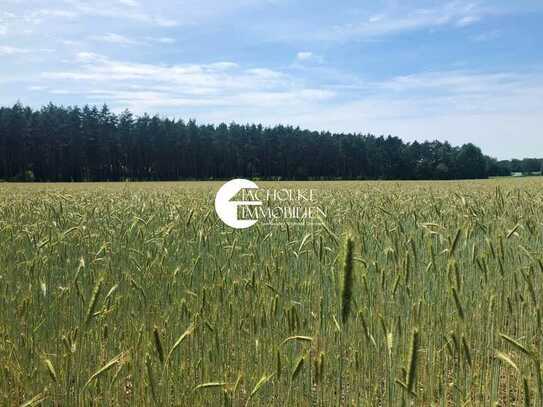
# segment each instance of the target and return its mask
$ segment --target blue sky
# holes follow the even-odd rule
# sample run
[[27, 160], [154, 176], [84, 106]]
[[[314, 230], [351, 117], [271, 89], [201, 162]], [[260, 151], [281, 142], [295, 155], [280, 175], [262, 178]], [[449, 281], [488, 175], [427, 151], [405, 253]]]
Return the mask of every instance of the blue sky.
[[128, 108], [137, 113], [150, 112], [207, 123], [231, 122], [298, 125], [308, 129], [396, 135], [407, 141], [431, 139], [448, 140], [455, 145], [471, 141], [481, 146], [485, 152], [500, 158], [543, 156], [543, 4], [540, 0], [416, 1], [383, 0], [379, 1], [207, 0], [166, 1], [116, 0], [83, 1], [79, 0], [0, 0], [0, 105], [10, 105], [18, 101], [36, 107], [51, 102], [68, 105], [107, 104], [116, 112]]

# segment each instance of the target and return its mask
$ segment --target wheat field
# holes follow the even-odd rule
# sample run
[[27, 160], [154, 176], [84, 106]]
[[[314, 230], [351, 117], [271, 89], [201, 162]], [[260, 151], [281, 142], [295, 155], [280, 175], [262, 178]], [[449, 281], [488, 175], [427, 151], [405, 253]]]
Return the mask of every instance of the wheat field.
[[276, 226], [259, 225], [243, 231], [228, 228], [214, 215], [213, 198], [221, 182], [104, 184], [0, 184], [0, 406], [53, 406], [288, 406], [543, 406], [542, 356], [543, 216], [543, 178], [453, 182], [325, 182], [280, 184], [315, 188], [327, 216], [320, 225]]

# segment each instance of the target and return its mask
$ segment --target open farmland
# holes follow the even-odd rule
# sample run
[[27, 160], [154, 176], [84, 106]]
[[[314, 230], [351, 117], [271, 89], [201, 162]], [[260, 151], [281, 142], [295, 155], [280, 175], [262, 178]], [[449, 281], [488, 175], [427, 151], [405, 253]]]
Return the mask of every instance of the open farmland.
[[[222, 183], [60, 184], [0, 184], [0, 405], [107, 405], [246, 406], [418, 405], [422, 406], [543, 405], [542, 369], [543, 213], [543, 180], [536, 178], [459, 182], [341, 182], [281, 183], [281, 187], [301, 185], [318, 190], [317, 201], [328, 212], [322, 226], [266, 226], [258, 224], [247, 230], [233, 230], [222, 224], [213, 210], [214, 195]], [[344, 277], [352, 268], [352, 280]]]

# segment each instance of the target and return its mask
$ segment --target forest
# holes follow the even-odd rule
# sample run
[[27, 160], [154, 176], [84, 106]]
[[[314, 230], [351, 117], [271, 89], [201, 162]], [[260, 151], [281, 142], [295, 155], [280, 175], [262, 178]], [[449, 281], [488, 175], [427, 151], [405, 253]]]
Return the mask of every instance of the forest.
[[0, 107], [0, 181], [48, 181], [195, 180], [228, 179], [236, 177], [277, 180], [361, 179], [368, 180], [377, 179], [390, 180], [475, 179], [510, 174], [514, 172], [533, 173], [541, 170], [543, 160], [534, 159], [503, 161], [484, 155], [480, 148], [471, 143], [460, 146], [453, 146], [447, 142], [433, 141], [406, 143], [397, 137], [366, 134], [320, 132], [280, 125], [270, 127], [254, 124], [230, 124], [210, 125], [147, 114], [137, 116], [128, 111], [116, 115], [106, 106], [63, 107], [52, 104], [36, 109], [18, 103], [10, 107]]

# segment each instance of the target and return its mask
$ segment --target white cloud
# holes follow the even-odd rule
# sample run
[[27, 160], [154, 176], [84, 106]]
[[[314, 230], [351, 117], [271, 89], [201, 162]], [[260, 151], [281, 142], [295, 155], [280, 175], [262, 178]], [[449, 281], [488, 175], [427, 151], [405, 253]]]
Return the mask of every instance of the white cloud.
[[151, 19], [153, 22], [159, 26], [164, 27], [174, 27], [178, 25], [179, 24], [176, 20], [162, 17], [155, 17]]
[[173, 38], [169, 37], [152, 37], [148, 36], [141, 39], [137, 38], [130, 38], [126, 36], [120, 34], [114, 33], [106, 33], [101, 35], [93, 35], [87, 38], [93, 41], [100, 42], [122, 45], [147, 45], [147, 46], [155, 44], [173, 44], [177, 41]]
[[226, 70], [238, 68], [239, 66], [238, 64], [231, 62], [219, 62], [215, 63], [209, 64], [206, 66], [211, 69], [222, 70]]
[[116, 1], [98, 0], [91, 2], [80, 0], [68, 0], [58, 1], [47, 2], [48, 7], [42, 9], [37, 6], [25, 9], [21, 8], [16, 14], [12, 12], [0, 11], [0, 26], [5, 25], [7, 21], [21, 28], [30, 25], [39, 25], [50, 23], [51, 19], [76, 19], [81, 20], [85, 17], [97, 17], [124, 20], [132, 20], [141, 23], [149, 24], [164, 27], [172, 27], [177, 25], [177, 22], [171, 15], [166, 17], [162, 12], [163, 6], [159, 4], [156, 12], [153, 4], [144, 6], [135, 0], [124, 0]]
[[305, 61], [309, 60], [313, 57], [313, 53], [308, 51], [302, 51], [297, 53], [297, 60], [301, 61]]
[[431, 91], [439, 91], [454, 94], [461, 94], [465, 95], [469, 94], [492, 91], [512, 91], [523, 86], [527, 86], [526, 81], [531, 81], [535, 79], [531, 76], [505, 72], [491, 73], [484, 73], [464, 71], [447, 71], [445, 72], [424, 72], [411, 75], [396, 76], [379, 84], [382, 88], [398, 92], [408, 92], [412, 94], [419, 92], [426, 94]]
[[159, 43], [168, 44], [173, 44], [177, 41], [173, 38], [167, 37], [161, 37], [159, 38], [154, 38], [153, 40]]
[[120, 3], [127, 6], [132, 7], [136, 7], [140, 5], [137, 1], [133, 0], [119, 0]]
[[383, 20], [386, 16], [383, 14], [379, 14], [377, 15], [372, 15], [368, 20], [368, 22], [372, 23], [376, 23]]
[[0, 11], [0, 21], [4, 21], [10, 19], [12, 19], [16, 18], [16, 15], [10, 12], [4, 11]]
[[0, 46], [0, 55], [9, 56], [19, 54], [26, 54], [32, 52], [28, 49], [23, 48], [8, 46]]
[[81, 16], [88, 16], [119, 19], [126, 19], [155, 25], [165, 27], [172, 27], [177, 25], [177, 21], [169, 17], [167, 18], [161, 14], [153, 11], [153, 6], [143, 5], [136, 1], [131, 0], [127, 0], [116, 2], [101, 0], [94, 1], [90, 3], [82, 0], [64, 0], [68, 5], [70, 13], [74, 13]]
[[45, 19], [52, 18], [66, 18], [71, 19], [76, 18], [80, 15], [77, 12], [69, 10], [59, 9], [43, 9], [24, 13], [23, 20], [27, 23], [38, 24], [42, 23]]
[[244, 68], [235, 63], [227, 61], [205, 64], [167, 65], [143, 64], [113, 60], [94, 53], [81, 52], [76, 55], [76, 65], [70, 70], [43, 73], [42, 77], [53, 87], [56, 83], [65, 84], [67, 79], [74, 81], [76, 89], [70, 89], [93, 100], [108, 102], [115, 107], [128, 107], [138, 112], [149, 110], [176, 108], [182, 107], [192, 109], [203, 107], [225, 110], [236, 108], [240, 111], [267, 108], [277, 111], [333, 99], [336, 91], [305, 86], [294, 78], [285, 73], [266, 68]]
[[76, 61], [79, 62], [88, 62], [102, 60], [105, 58], [100, 55], [92, 52], [78, 52], [76, 55]]
[[295, 62], [290, 67], [301, 69], [299, 68], [306, 68], [310, 64], [314, 65], [316, 64], [320, 65], [324, 63], [324, 58], [322, 55], [318, 55], [310, 51], [301, 51], [296, 54], [296, 58]]
[[270, 81], [274, 81], [283, 79], [285, 77], [284, 74], [278, 71], [273, 70], [265, 68], [254, 68], [252, 69], [247, 69], [245, 72], [248, 74], [261, 80]]
[[134, 40], [122, 35], [114, 33], [108, 33], [101, 35], [94, 35], [89, 37], [90, 40], [101, 42], [124, 45], [134, 45], [139, 43], [138, 41]]
[[67, 46], [78, 46], [78, 47], [82, 46], [82, 41], [66, 39], [62, 39], [64, 40], [60, 40], [60, 43]]
[[280, 85], [283, 75], [279, 72], [263, 68], [258, 68], [243, 70], [236, 64], [228, 61], [209, 64], [161, 65], [135, 63], [112, 60], [98, 54], [87, 52], [81, 52], [76, 55], [76, 61], [80, 64], [70, 71], [43, 73], [44, 77], [55, 79], [76, 79], [94, 81], [127, 81], [162, 82], [174, 85], [182, 85], [188, 90], [199, 88], [223, 89], [228, 88], [245, 88], [250, 89], [256, 86], [272, 86]]
[[[4, 19], [9, 13], [14, 20], [13, 24], [17, 26], [17, 31], [21, 32], [27, 25], [41, 25], [48, 24], [51, 20], [70, 19], [77, 19], [80, 24], [78, 28], [86, 29], [88, 24], [96, 25], [100, 28], [114, 21], [124, 21], [165, 28], [170, 28], [182, 25], [187, 26], [203, 24], [217, 18], [235, 14], [238, 10], [273, 6], [277, 7], [286, 0], [232, 0], [228, 1], [208, 0], [194, 0], [172, 1], [161, 0], [153, 1], [129, 0], [29, 0], [25, 2], [21, 0], [1, 0], [0, 5], [0, 33], [6, 30], [11, 31], [10, 27], [4, 28]], [[93, 17], [92, 23], [87, 17]]]
[[481, 18], [479, 16], [471, 15], [467, 15], [469, 16], [462, 17], [457, 23], [458, 26], [463, 27], [473, 24], [479, 21], [480, 21]]
[[[519, 113], [528, 111], [543, 112], [543, 76], [539, 74], [522, 74], [506, 72], [487, 73], [463, 71], [425, 72], [409, 75], [397, 76], [386, 80], [369, 82], [358, 79], [349, 79], [344, 85], [324, 87], [310, 85], [303, 78], [281, 71], [264, 68], [244, 68], [233, 62], [225, 61], [208, 64], [194, 64], [172, 65], [146, 64], [113, 60], [98, 54], [82, 51], [76, 55], [75, 65], [70, 69], [47, 72], [42, 75], [45, 80], [62, 82], [74, 79], [81, 87], [78, 93], [97, 95], [93, 90], [102, 89], [101, 95], [119, 103], [130, 103], [127, 93], [148, 97], [148, 102], [158, 106], [163, 101], [164, 105], [183, 104], [198, 106], [239, 104], [241, 109], [259, 101], [264, 105], [286, 103], [290, 100], [305, 100], [310, 105], [325, 101], [330, 113], [320, 111], [312, 116], [319, 120], [335, 115], [334, 110], [350, 105], [360, 107], [365, 115], [377, 114], [374, 118], [385, 122], [392, 117], [424, 117], [459, 114]], [[297, 109], [287, 112], [288, 117], [306, 107], [299, 105]]]
[[6, 11], [0, 11], [0, 35], [5, 36], [8, 32], [8, 24], [13, 21], [16, 17], [14, 14]]
[[461, 27], [480, 21], [484, 15], [492, 13], [492, 10], [480, 7], [476, 4], [463, 1], [445, 2], [433, 8], [420, 8], [414, 9], [397, 7], [385, 12], [371, 15], [359, 21], [336, 25], [315, 34], [317, 38], [325, 40], [344, 40], [350, 38], [373, 38], [386, 35], [396, 34], [401, 32], [435, 28], [448, 25], [455, 25]]

